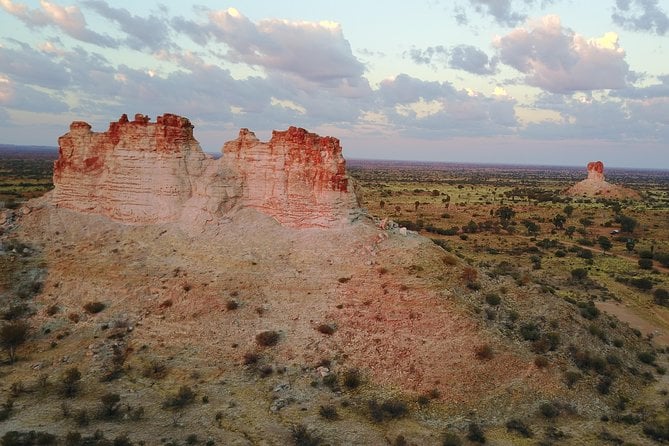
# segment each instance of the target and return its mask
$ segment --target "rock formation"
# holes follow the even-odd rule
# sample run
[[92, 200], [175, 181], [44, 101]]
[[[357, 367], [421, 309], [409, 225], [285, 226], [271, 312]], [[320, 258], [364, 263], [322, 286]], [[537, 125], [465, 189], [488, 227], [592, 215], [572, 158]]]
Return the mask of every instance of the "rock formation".
[[274, 131], [270, 142], [261, 142], [247, 129], [242, 129], [237, 139], [224, 145], [222, 157], [217, 160], [203, 152], [193, 135], [193, 127], [188, 119], [170, 114], [159, 116], [154, 124], [146, 116], [138, 114], [132, 122], [124, 115], [105, 132], [92, 132], [90, 125], [84, 122], [73, 122], [68, 133], [59, 138], [59, 157], [54, 166], [54, 189], [51, 201], [56, 205], [78, 211], [103, 215], [120, 222], [142, 224], [176, 221], [214, 221], [236, 209], [250, 207], [271, 216], [287, 227], [329, 227], [346, 220], [356, 207], [356, 200], [347, 176], [339, 142], [336, 138], [319, 136], [294, 127], [282, 132]]
[[631, 189], [609, 183], [605, 181], [604, 172], [604, 164], [600, 161], [594, 161], [587, 164], [588, 177], [572, 186], [565, 191], [566, 194], [571, 196], [592, 197], [597, 197], [621, 199], [627, 198], [634, 199], [640, 198], [639, 194], [635, 191]]

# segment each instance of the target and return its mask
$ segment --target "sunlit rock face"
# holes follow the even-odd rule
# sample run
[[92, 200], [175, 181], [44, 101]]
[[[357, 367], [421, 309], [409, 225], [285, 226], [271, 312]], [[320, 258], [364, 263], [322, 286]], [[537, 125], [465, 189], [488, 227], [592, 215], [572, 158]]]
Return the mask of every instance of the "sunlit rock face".
[[595, 161], [587, 163], [587, 171], [588, 175], [586, 179], [577, 183], [565, 191], [566, 195], [586, 197], [599, 197], [623, 199], [625, 198], [636, 199], [640, 198], [639, 194], [634, 190], [609, 183], [605, 181], [604, 172], [604, 164], [600, 161]]
[[346, 216], [349, 210], [356, 207], [355, 196], [351, 192], [338, 138], [322, 137], [300, 128], [291, 127], [285, 131], [274, 131], [269, 142], [260, 142], [253, 133], [246, 129], [241, 130], [237, 139], [226, 143], [223, 149], [223, 161], [230, 171], [236, 174], [242, 187], [241, 198], [243, 205], [257, 209], [273, 217], [281, 223], [291, 226], [328, 226]]
[[603, 171], [604, 173], [604, 164], [600, 161], [594, 161], [587, 164], [588, 179], [595, 181], [605, 181]]
[[137, 115], [132, 122], [124, 115], [105, 132], [93, 132], [86, 122], [73, 122], [68, 133], [59, 138], [59, 157], [54, 166], [54, 190], [51, 201], [56, 205], [82, 212], [99, 214], [124, 223], [145, 224], [175, 221], [212, 222], [237, 209], [249, 207], [271, 216], [287, 227], [329, 227], [348, 220], [357, 204], [347, 176], [339, 142], [336, 138], [322, 137], [294, 127], [282, 132], [275, 131], [270, 142], [261, 142], [248, 129], [241, 129], [239, 138], [225, 144], [223, 156], [218, 161], [205, 154], [193, 136], [193, 127], [187, 118], [165, 113], [152, 123], [147, 116]]

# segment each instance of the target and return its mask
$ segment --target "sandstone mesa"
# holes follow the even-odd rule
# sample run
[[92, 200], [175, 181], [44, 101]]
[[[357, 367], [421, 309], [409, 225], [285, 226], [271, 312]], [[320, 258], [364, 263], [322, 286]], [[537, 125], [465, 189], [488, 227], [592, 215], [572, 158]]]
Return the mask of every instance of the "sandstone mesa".
[[587, 164], [587, 169], [588, 175], [586, 179], [579, 182], [567, 189], [565, 193], [570, 196], [593, 197], [598, 197], [622, 199], [626, 198], [635, 199], [640, 199], [639, 194], [634, 190], [610, 183], [605, 180], [604, 173], [604, 165], [602, 161], [592, 161]]
[[284, 226], [299, 228], [312, 227], [330, 227], [352, 220], [358, 206], [342, 155], [339, 140], [332, 137], [322, 137], [293, 126], [285, 131], [273, 131], [270, 141], [261, 143], [249, 129], [241, 129], [238, 138], [224, 144], [222, 158], [216, 159], [204, 153], [193, 135], [193, 126], [187, 118], [167, 113], [150, 122], [147, 116], [137, 114], [132, 122], [124, 115], [105, 132], [93, 132], [89, 124], [79, 121], [72, 122], [69, 132], [59, 138], [59, 157], [54, 166], [54, 189], [51, 202], [57, 206], [87, 213], [102, 215], [123, 223], [146, 224], [169, 222], [202, 223], [216, 221], [237, 210], [245, 208], [255, 209], [275, 219]]

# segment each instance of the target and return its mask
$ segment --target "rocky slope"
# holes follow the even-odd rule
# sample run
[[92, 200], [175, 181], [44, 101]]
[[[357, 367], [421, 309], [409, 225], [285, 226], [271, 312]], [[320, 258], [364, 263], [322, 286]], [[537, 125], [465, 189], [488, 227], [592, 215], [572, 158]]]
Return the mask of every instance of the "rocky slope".
[[565, 193], [570, 196], [589, 197], [596, 197], [622, 199], [628, 198], [633, 199], [640, 199], [639, 193], [631, 189], [609, 183], [605, 180], [604, 173], [604, 164], [600, 161], [588, 162], [587, 169], [588, 175], [586, 179], [577, 183], [566, 190]]
[[319, 136], [294, 127], [282, 132], [274, 132], [269, 143], [260, 142], [248, 129], [241, 129], [239, 139], [225, 144], [223, 156], [218, 161], [203, 153], [193, 134], [193, 127], [188, 119], [170, 114], [160, 115], [154, 124], [145, 116], [137, 114], [132, 122], [124, 115], [105, 132], [91, 132], [91, 126], [84, 122], [73, 122], [70, 131], [59, 139], [59, 159], [55, 162], [53, 204], [82, 212], [104, 215], [120, 222], [139, 224], [178, 221], [190, 223], [219, 221], [231, 211], [249, 207], [260, 211], [291, 227], [329, 227], [348, 220], [356, 207], [356, 200], [347, 176], [339, 142], [336, 138]]

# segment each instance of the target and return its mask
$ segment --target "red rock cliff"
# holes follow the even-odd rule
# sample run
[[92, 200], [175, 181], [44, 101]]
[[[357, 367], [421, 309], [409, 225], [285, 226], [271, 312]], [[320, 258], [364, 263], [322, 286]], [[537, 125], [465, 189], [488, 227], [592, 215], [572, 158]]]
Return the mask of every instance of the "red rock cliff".
[[237, 139], [226, 143], [223, 149], [223, 162], [239, 175], [242, 186], [241, 199], [244, 205], [257, 209], [275, 218], [280, 222], [292, 226], [328, 226], [345, 215], [348, 211], [356, 206], [354, 194], [350, 191], [349, 180], [345, 170], [345, 164], [338, 138], [322, 137], [300, 128], [291, 127], [286, 131], [274, 131], [269, 142], [259, 142], [254, 133], [245, 128], [241, 130]]
[[73, 122], [68, 133], [59, 138], [59, 157], [54, 166], [54, 189], [52, 200], [56, 205], [84, 212], [100, 214], [122, 222], [146, 224], [181, 220], [206, 222], [213, 221], [236, 209], [250, 207], [273, 217], [284, 225], [294, 227], [327, 227], [346, 220], [357, 205], [349, 184], [339, 142], [336, 138], [320, 136], [292, 127], [282, 132], [275, 131], [269, 143], [260, 142], [251, 131], [242, 128], [238, 139], [225, 144], [223, 157], [216, 160], [204, 154], [193, 136], [193, 127], [187, 118], [165, 113], [154, 124], [144, 115], [136, 115], [132, 122], [124, 115], [105, 132], [91, 132], [91, 126], [84, 122]]

